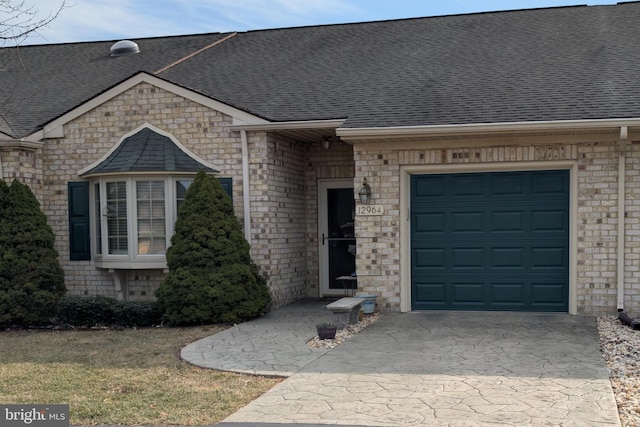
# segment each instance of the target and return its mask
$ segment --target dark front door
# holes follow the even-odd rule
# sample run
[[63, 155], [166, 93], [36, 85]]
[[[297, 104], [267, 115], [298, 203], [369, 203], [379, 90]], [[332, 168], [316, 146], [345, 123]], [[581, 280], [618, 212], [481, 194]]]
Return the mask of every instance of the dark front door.
[[320, 212], [321, 218], [320, 235], [321, 267], [322, 295], [342, 295], [349, 294], [356, 286], [355, 280], [339, 279], [355, 275], [355, 261], [356, 241], [354, 231], [354, 201], [353, 184], [350, 180], [342, 182], [327, 182], [319, 187], [323, 193], [320, 198]]
[[569, 276], [569, 171], [540, 171], [415, 175], [411, 177], [411, 239], [412, 309], [557, 311], [568, 312]]

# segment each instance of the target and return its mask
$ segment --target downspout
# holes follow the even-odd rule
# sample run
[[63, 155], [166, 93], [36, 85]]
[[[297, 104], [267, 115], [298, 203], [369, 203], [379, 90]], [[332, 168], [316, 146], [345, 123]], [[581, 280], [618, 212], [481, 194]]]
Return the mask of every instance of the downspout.
[[618, 312], [624, 311], [624, 295], [625, 251], [625, 199], [626, 181], [625, 177], [626, 173], [626, 148], [628, 140], [628, 126], [621, 126], [620, 130], [619, 151], [618, 180], [618, 227], [617, 231], [618, 241], [617, 254], [618, 252], [617, 263], [617, 306]]
[[249, 170], [249, 156], [247, 134], [246, 130], [241, 130], [242, 161], [243, 183], [243, 195], [244, 229], [245, 238], [251, 246], [251, 224], [250, 193]]

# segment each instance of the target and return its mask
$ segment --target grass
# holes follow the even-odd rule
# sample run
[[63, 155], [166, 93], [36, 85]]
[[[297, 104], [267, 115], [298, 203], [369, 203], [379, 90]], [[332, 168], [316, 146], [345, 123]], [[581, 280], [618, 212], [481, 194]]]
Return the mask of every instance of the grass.
[[123, 425], [179, 425], [186, 426], [215, 424], [277, 384], [279, 379], [244, 375], [197, 368], [180, 360], [179, 351], [184, 345], [225, 329], [220, 326], [186, 328], [158, 328], [115, 330], [45, 331], [0, 331], [0, 402], [23, 404], [70, 404], [70, 424], [93, 425], [100, 424]]

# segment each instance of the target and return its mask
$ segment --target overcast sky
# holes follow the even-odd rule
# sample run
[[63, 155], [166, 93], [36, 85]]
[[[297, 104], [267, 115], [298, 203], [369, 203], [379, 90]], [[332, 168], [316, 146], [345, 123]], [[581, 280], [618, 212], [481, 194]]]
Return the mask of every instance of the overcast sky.
[[[85, 41], [132, 39], [158, 36], [237, 31], [382, 20], [455, 14], [587, 4], [588, 1], [540, 0], [320, 0], [64, 0], [66, 4], [57, 19], [21, 44], [63, 43]], [[40, 17], [45, 17], [59, 8], [63, 0], [25, 0], [25, 6], [31, 6], [38, 10]], [[599, 0], [588, 0], [589, 4], [615, 4], [617, 1]], [[0, 10], [0, 22], [4, 19]]]

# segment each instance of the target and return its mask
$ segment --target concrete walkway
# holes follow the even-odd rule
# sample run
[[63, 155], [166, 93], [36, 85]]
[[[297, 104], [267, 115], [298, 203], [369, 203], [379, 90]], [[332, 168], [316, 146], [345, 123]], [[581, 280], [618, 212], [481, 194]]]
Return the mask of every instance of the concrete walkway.
[[386, 426], [508, 426], [531, 425], [558, 426], [620, 426], [616, 404], [604, 362], [599, 351], [595, 319], [561, 314], [437, 312], [389, 313], [343, 344], [331, 350], [310, 349], [304, 343], [315, 334], [315, 323], [328, 318], [326, 302], [306, 301], [283, 308], [255, 321], [245, 323], [187, 346], [181, 353], [184, 359], [198, 366], [249, 373], [288, 376], [286, 380], [226, 419], [222, 425], [269, 425], [296, 424]]

